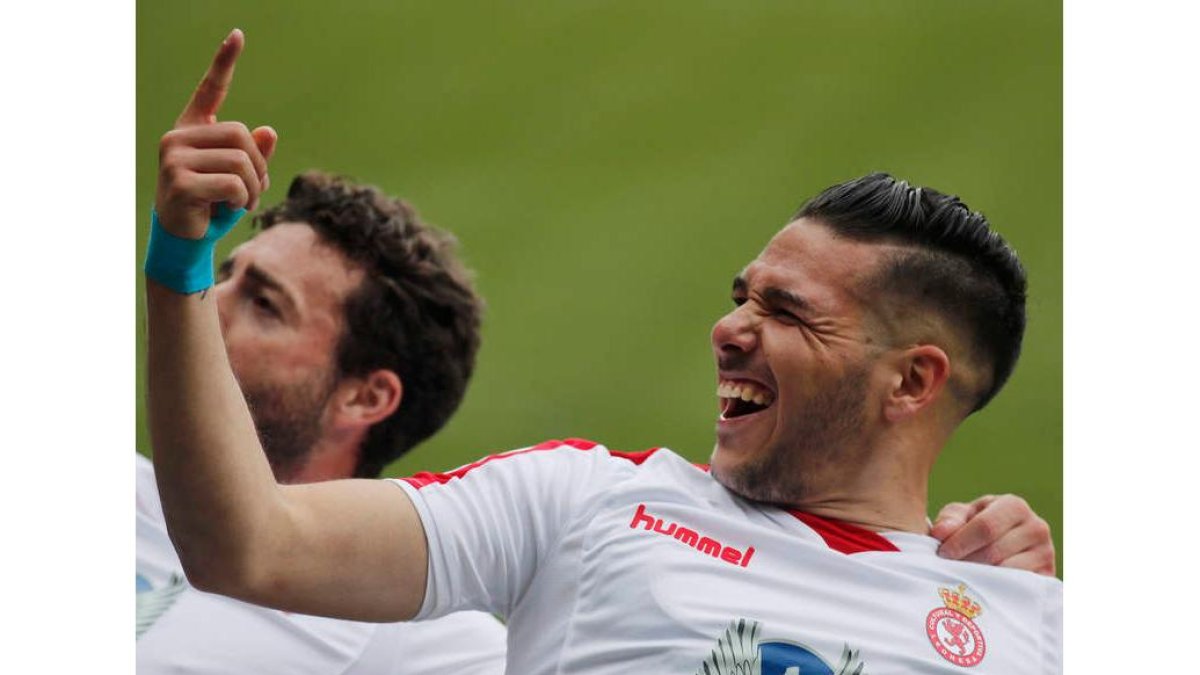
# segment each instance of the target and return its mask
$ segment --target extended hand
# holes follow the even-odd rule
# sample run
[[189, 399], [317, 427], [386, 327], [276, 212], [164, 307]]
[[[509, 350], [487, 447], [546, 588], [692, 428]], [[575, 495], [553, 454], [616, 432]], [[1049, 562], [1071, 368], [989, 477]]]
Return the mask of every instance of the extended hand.
[[1026, 501], [1018, 496], [1009, 494], [1000, 496], [985, 495], [968, 504], [950, 503], [943, 507], [934, 524], [932, 535], [943, 541], [938, 553], [943, 557], [1028, 570], [1050, 576], [1056, 573], [1055, 550], [1049, 525], [1033, 511]]
[[219, 47], [210, 66], [173, 128], [161, 138], [159, 154], [159, 172], [155, 206], [160, 224], [170, 233], [182, 238], [199, 239], [204, 236], [215, 205], [223, 202], [231, 208], [256, 209], [261, 194], [269, 186], [268, 161], [275, 149], [277, 134], [270, 126], [261, 126], [251, 131], [241, 122], [217, 122], [216, 116], [232, 82], [235, 63], [244, 47], [244, 34], [235, 28]]

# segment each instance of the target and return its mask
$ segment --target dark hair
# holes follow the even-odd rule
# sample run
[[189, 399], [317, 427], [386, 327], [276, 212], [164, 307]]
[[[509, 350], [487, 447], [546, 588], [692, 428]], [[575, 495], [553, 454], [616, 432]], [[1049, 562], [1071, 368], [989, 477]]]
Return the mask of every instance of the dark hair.
[[977, 357], [991, 366], [991, 377], [984, 390], [973, 392], [977, 398], [971, 412], [984, 407], [1002, 387], [1011, 374], [1020, 353], [1025, 326], [1026, 274], [1014, 250], [993, 230], [983, 215], [970, 209], [960, 199], [929, 188], [916, 187], [884, 173], [875, 173], [830, 187], [803, 205], [795, 217], [816, 219], [840, 236], [861, 241], [894, 243], [912, 248], [886, 263], [876, 281], [881, 287], [933, 308], [965, 330]]
[[286, 200], [258, 215], [254, 221], [264, 229], [285, 221], [310, 224], [324, 243], [333, 246], [366, 272], [363, 283], [345, 299], [345, 321], [336, 356], [337, 376], [361, 376], [379, 368], [395, 371], [404, 383], [403, 401], [396, 412], [370, 429], [360, 452], [355, 477], [378, 477], [384, 466], [440, 429], [460, 404], [473, 369], [480, 340], [480, 326], [483, 304], [472, 288], [468, 271], [455, 256], [456, 241], [453, 236], [422, 223], [414, 209], [402, 199], [390, 197], [375, 187], [359, 185], [314, 170], [297, 176], [290, 185]]

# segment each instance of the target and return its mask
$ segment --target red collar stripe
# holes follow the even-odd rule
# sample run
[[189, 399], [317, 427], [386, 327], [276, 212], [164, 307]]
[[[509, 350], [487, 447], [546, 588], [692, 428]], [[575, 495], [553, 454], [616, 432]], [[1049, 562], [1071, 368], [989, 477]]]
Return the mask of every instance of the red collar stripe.
[[875, 551], [896, 552], [900, 550], [887, 539], [875, 532], [841, 521], [825, 518], [796, 510], [789, 510], [790, 513], [819, 534], [829, 547], [844, 554], [850, 554]]

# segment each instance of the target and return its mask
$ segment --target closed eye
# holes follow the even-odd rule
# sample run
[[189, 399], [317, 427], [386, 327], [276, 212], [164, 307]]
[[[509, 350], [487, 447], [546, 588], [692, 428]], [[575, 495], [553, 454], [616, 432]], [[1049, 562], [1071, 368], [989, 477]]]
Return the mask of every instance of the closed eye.
[[281, 314], [276, 306], [269, 298], [264, 295], [257, 295], [252, 298], [253, 305], [258, 309], [274, 317], [279, 318]]
[[779, 309], [772, 310], [772, 316], [785, 323], [792, 325], [804, 325], [804, 321], [794, 314], [785, 310]]
[[[776, 307], [772, 308], [768, 306], [765, 308], [767, 313], [771, 316], [785, 323], [793, 325], [803, 325], [804, 323], [801, 318], [788, 310]], [[745, 304], [750, 298], [742, 295], [735, 295], [731, 298], [734, 305], [739, 307]]]

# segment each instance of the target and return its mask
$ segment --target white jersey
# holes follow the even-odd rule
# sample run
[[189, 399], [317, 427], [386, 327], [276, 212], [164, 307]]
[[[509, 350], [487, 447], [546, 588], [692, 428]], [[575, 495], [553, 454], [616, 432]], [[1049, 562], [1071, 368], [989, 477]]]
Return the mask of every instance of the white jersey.
[[863, 675], [887, 673], [980, 673], [1038, 675], [1061, 671], [1061, 581], [1028, 572], [941, 559], [936, 554], [937, 540], [912, 533], [875, 533], [843, 523], [744, 500], [725, 489], [706, 471], [664, 448], [635, 454], [613, 452], [591, 442], [572, 440], [545, 444], [486, 459], [445, 474], [420, 474], [397, 481], [415, 503], [429, 542], [429, 578], [420, 617], [428, 618], [467, 608], [487, 610], [509, 618], [509, 674], [634, 673], [785, 675]]
[[505, 629], [493, 616], [479, 612], [458, 613], [432, 621], [401, 624], [381, 624], [346, 621], [275, 611], [195, 589], [186, 583], [178, 557], [168, 538], [151, 463], [137, 454], [137, 668], [139, 673], [193, 673], [197, 674], [268, 673], [347, 675], [372, 673], [378, 675], [439, 675], [444, 674], [499, 675], [504, 669]]

